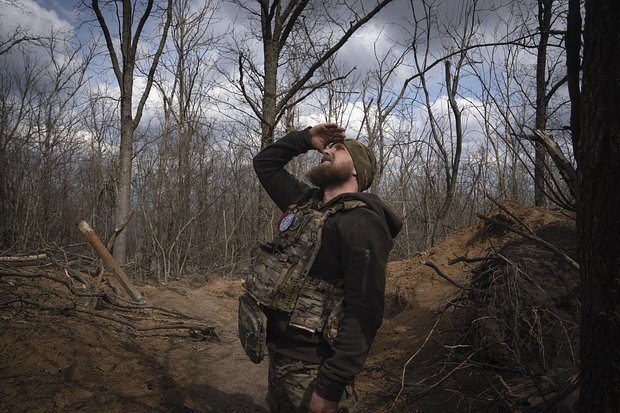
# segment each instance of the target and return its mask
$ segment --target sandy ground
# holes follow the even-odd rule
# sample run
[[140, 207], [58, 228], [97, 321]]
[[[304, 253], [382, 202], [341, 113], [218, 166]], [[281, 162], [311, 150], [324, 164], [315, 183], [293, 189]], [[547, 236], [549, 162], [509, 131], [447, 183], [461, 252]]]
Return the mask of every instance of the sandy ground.
[[[69, 412], [80, 411], [103, 412], [155, 411], [168, 412], [266, 412], [266, 364], [255, 365], [246, 358], [236, 336], [236, 297], [241, 292], [239, 280], [216, 281], [196, 289], [173, 284], [159, 288], [148, 286], [140, 288], [147, 303], [181, 311], [205, 320], [205, 325], [213, 326], [218, 338], [193, 338], [181, 330], [178, 336], [164, 336], [153, 330], [137, 334], [131, 330], [88, 315], [56, 314], [31, 309], [3, 311], [0, 322], [0, 412]], [[146, 318], [146, 326], [158, 323], [136, 313], [136, 317]]]

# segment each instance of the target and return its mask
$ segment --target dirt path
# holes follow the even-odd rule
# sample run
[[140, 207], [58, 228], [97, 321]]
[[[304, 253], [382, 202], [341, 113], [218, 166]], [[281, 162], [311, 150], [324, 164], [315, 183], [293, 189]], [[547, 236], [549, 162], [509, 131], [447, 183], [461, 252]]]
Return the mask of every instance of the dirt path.
[[246, 358], [237, 338], [236, 303], [241, 284], [231, 280], [215, 282], [199, 288], [170, 285], [162, 288], [148, 287], [140, 288], [147, 302], [203, 318], [208, 326], [214, 326], [220, 340], [202, 340], [189, 337], [137, 336], [122, 332], [127, 329], [107, 325], [70, 312], [57, 314], [25, 308], [18, 311], [0, 311], [0, 411], [13, 412], [228, 412], [233, 413], [266, 412], [266, 362], [256, 366]]
[[187, 341], [178, 343], [163, 356], [170, 376], [184, 392], [184, 406], [199, 412], [267, 412], [265, 400], [267, 388], [267, 363], [254, 364], [245, 356], [237, 336], [237, 297], [241, 294], [240, 282], [232, 281], [218, 281], [197, 289], [179, 287], [165, 290], [148, 287], [143, 289], [145, 296], [149, 302], [182, 311], [189, 314], [202, 317], [215, 327], [219, 340], [194, 343]]

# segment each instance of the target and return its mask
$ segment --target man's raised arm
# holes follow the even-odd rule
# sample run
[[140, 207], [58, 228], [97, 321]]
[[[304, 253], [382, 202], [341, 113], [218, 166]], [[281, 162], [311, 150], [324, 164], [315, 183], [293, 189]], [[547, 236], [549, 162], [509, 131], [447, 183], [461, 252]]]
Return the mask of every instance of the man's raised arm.
[[284, 169], [285, 165], [296, 156], [312, 149], [322, 151], [328, 143], [344, 140], [344, 129], [333, 123], [323, 123], [310, 128], [290, 133], [261, 150], [254, 158], [253, 165], [260, 182], [276, 205], [283, 211], [290, 205], [295, 202], [310, 189], [310, 186], [300, 181]]

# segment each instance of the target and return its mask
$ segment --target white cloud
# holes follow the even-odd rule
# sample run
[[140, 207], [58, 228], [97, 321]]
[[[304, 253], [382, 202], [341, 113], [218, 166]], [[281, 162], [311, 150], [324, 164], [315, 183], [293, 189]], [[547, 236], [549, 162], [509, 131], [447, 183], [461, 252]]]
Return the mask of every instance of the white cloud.
[[32, 35], [46, 35], [55, 30], [72, 30], [73, 26], [68, 20], [61, 18], [55, 9], [47, 9], [35, 1], [31, 0], [22, 0], [16, 4], [12, 4], [7, 2], [0, 2], [0, 17], [4, 23], [0, 27], [0, 36], [5, 37], [17, 29], [27, 30]]

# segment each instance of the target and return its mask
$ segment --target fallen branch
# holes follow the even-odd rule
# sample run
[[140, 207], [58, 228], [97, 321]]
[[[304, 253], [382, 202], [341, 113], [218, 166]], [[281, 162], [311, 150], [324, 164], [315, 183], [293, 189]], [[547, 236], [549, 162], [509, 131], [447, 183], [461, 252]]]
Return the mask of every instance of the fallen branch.
[[512, 268], [518, 273], [521, 274], [524, 279], [529, 282], [537, 288], [542, 292], [544, 293], [546, 291], [538, 284], [526, 273], [515, 263], [508, 259], [508, 258], [501, 254], [497, 254], [495, 255], [503, 260]]
[[463, 256], [458, 256], [460, 257], [455, 257], [455, 258], [448, 261], [448, 265], [453, 265], [460, 262], [471, 263], [481, 262], [484, 261], [488, 260], [489, 257], [473, 257], [471, 258]]
[[99, 297], [103, 295], [103, 293], [98, 293], [86, 291], [81, 291], [75, 288], [71, 280], [68, 280], [52, 276], [44, 273], [23, 271], [14, 271], [0, 270], [0, 277], [8, 276], [11, 277], [34, 278], [43, 278], [51, 280], [59, 283], [63, 285], [74, 295], [80, 297]]
[[427, 343], [429, 339], [433, 333], [438, 323], [441, 318], [440, 314], [422, 344], [417, 350], [407, 361], [404, 365], [401, 376], [401, 387], [397, 395], [390, 408], [390, 412], [395, 405], [403, 391], [405, 387], [405, 383], [406, 369], [413, 359], [417, 356]]
[[534, 231], [522, 220], [516, 215], [496, 200], [491, 197], [487, 195], [487, 199], [488, 199], [503, 211], [516, 221], [532, 235], [535, 235]]
[[47, 254], [42, 253], [44, 254], [37, 254], [18, 256], [0, 256], [0, 262], [7, 263], [23, 262], [34, 261], [38, 261], [47, 259]]
[[558, 256], [562, 260], [570, 265], [577, 270], [579, 270], [579, 264], [552, 244], [542, 239], [536, 235], [528, 228], [530, 233], [526, 232], [505, 224], [499, 221], [481, 214], [477, 214], [478, 217], [483, 220], [500, 226], [504, 228], [517, 234], [527, 238], [548, 249]]
[[450, 283], [458, 288], [469, 291], [483, 291], [478, 289], [464, 285], [454, 280], [441, 271], [439, 267], [431, 261], [426, 259], [421, 259], [420, 264], [428, 266], [434, 269], [437, 274], [446, 280]]
[[474, 351], [453, 369], [436, 382], [413, 395], [413, 399], [411, 400], [416, 400], [422, 397], [427, 394], [436, 387], [438, 386], [446, 380], [456, 372], [465, 366], [469, 361], [472, 357], [483, 349], [479, 349]]
[[541, 143], [545, 148], [548, 153], [549, 153], [562, 177], [567, 185], [572, 196], [575, 197], [577, 193], [577, 174], [575, 169], [571, 163], [564, 154], [558, 144], [554, 141], [553, 137], [544, 131], [538, 129], [534, 129], [533, 132], [536, 138], [536, 141]]
[[460, 290], [458, 293], [450, 298], [442, 304], [431, 310], [431, 312], [435, 314], [442, 313], [446, 311], [451, 307], [466, 307], [458, 303], [461, 301], [467, 301], [467, 298], [463, 297], [463, 294]]
[[140, 326], [124, 319], [116, 316], [85, 308], [79, 307], [77, 305], [69, 306], [54, 306], [29, 299], [23, 298], [18, 301], [32, 306], [36, 308], [64, 315], [74, 313], [81, 313], [108, 320], [128, 327], [133, 330], [141, 332], [145, 331], [162, 330], [183, 329], [203, 331], [209, 331], [209, 334], [215, 334], [212, 327], [206, 326], [204, 324], [179, 322], [164, 324], [158, 324], [150, 326]]
[[[124, 298], [106, 291], [93, 291], [77, 289], [73, 283], [71, 277], [61, 278], [41, 272], [35, 272], [27, 270], [14, 270], [10, 271], [6, 270], [0, 270], [0, 277], [15, 277], [35, 279], [36, 278], [44, 278], [56, 282], [65, 286], [70, 293], [77, 297], [90, 298], [99, 298], [115, 307], [132, 310], [145, 310], [149, 309], [165, 313], [171, 316], [180, 317], [189, 319], [200, 320], [200, 318], [179, 311], [156, 305], [144, 303], [145, 302], [138, 303], [124, 299]], [[68, 270], [75, 277], [75, 270]]]

